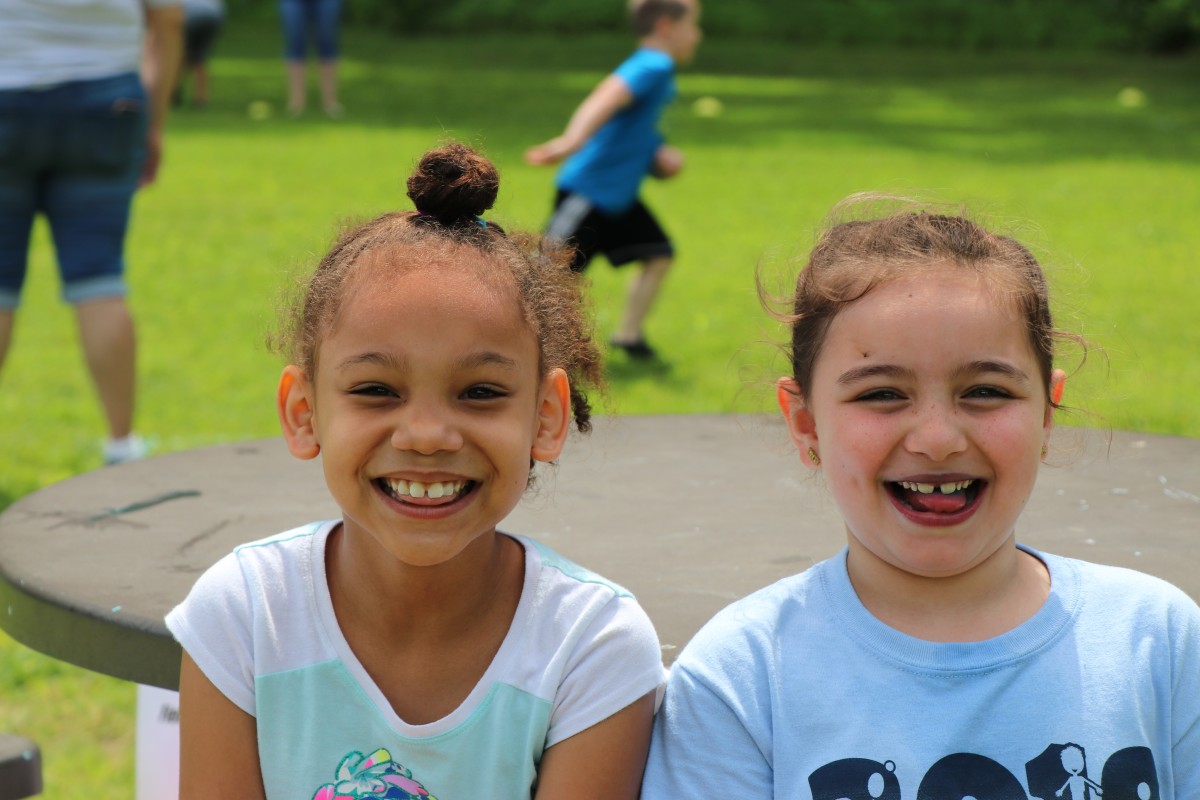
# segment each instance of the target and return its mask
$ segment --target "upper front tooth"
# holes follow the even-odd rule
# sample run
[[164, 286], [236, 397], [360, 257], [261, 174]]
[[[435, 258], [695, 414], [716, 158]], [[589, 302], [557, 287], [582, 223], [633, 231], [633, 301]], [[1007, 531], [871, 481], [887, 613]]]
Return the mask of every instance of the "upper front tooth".
[[939, 491], [943, 494], [950, 494], [966, 488], [971, 484], [971, 480], [951, 482], [941, 484], [937, 484], [905, 481], [901, 481], [900, 484], [903, 488], [925, 494], [930, 494], [935, 491]]
[[462, 489], [464, 482], [460, 481], [433, 482], [427, 483], [397, 479], [389, 479], [390, 486], [396, 494], [409, 496], [420, 499], [426, 497], [437, 499], [455, 494]]

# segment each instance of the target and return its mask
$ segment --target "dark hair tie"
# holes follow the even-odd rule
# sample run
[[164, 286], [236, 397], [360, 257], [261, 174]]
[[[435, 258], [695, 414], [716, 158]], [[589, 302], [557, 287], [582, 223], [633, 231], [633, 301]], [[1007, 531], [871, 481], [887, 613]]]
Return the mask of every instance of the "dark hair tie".
[[464, 215], [448, 221], [445, 221], [435, 215], [421, 211], [417, 211], [415, 215], [417, 218], [429, 220], [448, 228], [455, 227], [462, 225], [477, 225], [484, 229], [489, 229], [494, 230], [502, 235], [506, 235], [504, 229], [498, 225], [483, 218], [484, 217], [473, 215]]

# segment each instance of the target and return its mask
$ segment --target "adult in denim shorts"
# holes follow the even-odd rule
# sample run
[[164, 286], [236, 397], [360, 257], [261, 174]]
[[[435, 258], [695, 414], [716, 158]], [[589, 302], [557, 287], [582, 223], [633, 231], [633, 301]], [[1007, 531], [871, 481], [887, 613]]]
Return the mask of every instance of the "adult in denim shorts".
[[319, 63], [318, 77], [323, 109], [329, 117], [338, 118], [345, 112], [338, 99], [337, 68], [339, 54], [338, 37], [342, 0], [279, 0], [279, 10], [283, 29], [288, 88], [288, 113], [294, 117], [304, 113], [307, 100], [306, 56], [310, 37], [314, 39]]
[[[110, 437], [105, 449], [106, 461], [116, 462], [140, 455], [142, 447], [133, 429], [136, 342], [125, 295], [123, 250], [133, 196], [138, 186], [153, 181], [161, 153], [162, 123], [171, 86], [171, 73], [180, 58], [182, 15], [178, 0], [77, 0], [69, 4], [50, 0], [4, 0], [0, 5], [0, 366], [8, 350], [26, 274], [31, 230], [37, 214], [47, 217], [61, 274], [63, 298], [75, 308], [86, 361], [106, 414]], [[151, 72], [164, 78], [146, 91], [139, 76], [145, 26]]]

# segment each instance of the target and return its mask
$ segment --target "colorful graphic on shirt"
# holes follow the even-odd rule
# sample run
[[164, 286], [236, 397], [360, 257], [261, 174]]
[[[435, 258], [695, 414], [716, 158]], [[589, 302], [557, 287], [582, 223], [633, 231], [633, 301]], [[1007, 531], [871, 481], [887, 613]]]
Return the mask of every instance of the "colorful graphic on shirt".
[[335, 782], [321, 786], [313, 796], [313, 800], [438, 800], [412, 777], [411, 771], [392, 759], [389, 751], [381, 748], [366, 756], [356, 751], [349, 754], [339, 764], [335, 773]]
[[813, 800], [904, 800], [914, 797], [918, 800], [1024, 800], [1161, 800], [1154, 757], [1147, 747], [1129, 747], [1113, 753], [1104, 764], [1098, 784], [1089, 774], [1087, 754], [1081, 745], [1069, 743], [1051, 744], [1025, 765], [1028, 790], [1004, 766], [983, 755], [968, 753], [946, 755], [927, 769], [913, 796], [911, 787], [902, 792], [894, 761], [880, 762], [863, 758], [846, 758], [826, 764], [809, 774], [809, 785]]

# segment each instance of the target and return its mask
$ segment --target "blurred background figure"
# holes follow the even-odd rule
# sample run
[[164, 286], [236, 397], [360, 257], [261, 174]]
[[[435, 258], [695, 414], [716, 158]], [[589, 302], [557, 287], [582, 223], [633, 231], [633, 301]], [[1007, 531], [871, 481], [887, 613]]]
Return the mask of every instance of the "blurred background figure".
[[134, 325], [125, 300], [124, 247], [134, 192], [155, 179], [162, 154], [163, 123], [182, 47], [182, 8], [179, 0], [3, 0], [0, 4], [0, 365], [8, 350], [26, 274], [31, 231], [37, 214], [47, 217], [61, 275], [63, 299], [74, 307], [86, 363], [106, 416], [110, 436], [103, 447], [106, 464], [141, 458], [145, 445], [133, 431], [136, 346]]
[[338, 50], [338, 31], [340, 22], [341, 0], [278, 0], [284, 35], [288, 93], [288, 113], [296, 117], [304, 112], [307, 104], [307, 81], [306, 58], [310, 38], [314, 39], [319, 62], [319, 87], [323, 111], [332, 118], [343, 116], [344, 110], [338, 99], [337, 72]]
[[190, 75], [192, 84], [192, 106], [196, 108], [206, 107], [210, 101], [208, 69], [207, 65], [213, 46], [219, 35], [225, 15], [223, 0], [183, 0], [184, 12], [184, 45], [183, 64], [179, 71], [173, 101], [175, 105], [181, 104], [183, 99], [183, 85]]

